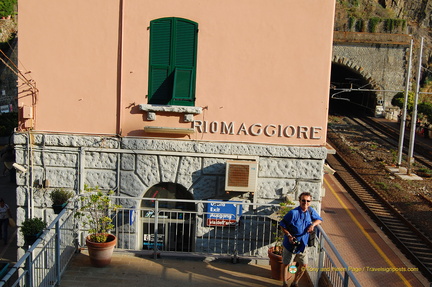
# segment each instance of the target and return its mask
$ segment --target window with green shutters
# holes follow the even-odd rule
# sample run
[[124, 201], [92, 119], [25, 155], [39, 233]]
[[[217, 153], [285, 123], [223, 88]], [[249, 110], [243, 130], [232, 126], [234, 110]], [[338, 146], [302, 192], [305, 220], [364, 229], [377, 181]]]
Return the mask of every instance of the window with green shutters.
[[149, 80], [148, 103], [153, 104], [171, 105], [194, 106], [195, 96], [196, 61], [198, 24], [190, 20], [179, 18], [162, 18], [151, 21], [150, 26], [150, 41]]

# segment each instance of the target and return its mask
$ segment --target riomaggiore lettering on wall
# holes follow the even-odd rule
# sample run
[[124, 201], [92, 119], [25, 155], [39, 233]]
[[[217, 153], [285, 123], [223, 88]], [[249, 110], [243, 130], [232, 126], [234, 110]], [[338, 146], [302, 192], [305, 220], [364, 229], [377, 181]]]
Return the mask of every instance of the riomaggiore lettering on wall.
[[221, 121], [223, 122], [214, 121], [210, 122], [206, 121], [196, 120], [193, 123], [193, 128], [200, 133], [216, 133], [232, 135], [246, 135], [257, 136], [264, 135], [268, 137], [274, 137], [299, 138], [316, 140], [321, 139], [321, 135], [322, 127], [308, 126], [300, 126], [277, 124], [269, 124], [265, 125], [260, 123], [249, 124], [242, 123], [238, 125], [234, 122], [229, 122]]

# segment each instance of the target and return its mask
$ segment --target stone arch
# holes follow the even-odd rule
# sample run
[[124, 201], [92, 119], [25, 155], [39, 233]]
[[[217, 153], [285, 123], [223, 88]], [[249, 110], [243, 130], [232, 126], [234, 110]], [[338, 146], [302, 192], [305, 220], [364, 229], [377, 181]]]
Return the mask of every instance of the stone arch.
[[[179, 184], [170, 182], [161, 182], [154, 185], [147, 190], [144, 194], [143, 198], [153, 198], [176, 199], [185, 199], [194, 200], [193, 195], [183, 186]], [[195, 211], [195, 205], [189, 203], [174, 201], [162, 203], [161, 208], [181, 210], [190, 211]], [[155, 205], [148, 201], [143, 200], [141, 203], [141, 207], [152, 207]]]
[[341, 57], [336, 55], [333, 55], [332, 63], [334, 63], [342, 65], [347, 67], [358, 73], [371, 85], [372, 89], [377, 90], [381, 89], [380, 85], [375, 81], [370, 73], [366, 71], [366, 69], [361, 66], [358, 65], [349, 59], [345, 57]]
[[[177, 201], [180, 199], [194, 199], [189, 191], [183, 186], [179, 184], [171, 182], [161, 182], [149, 188], [144, 194], [144, 198], [149, 198], [172, 199], [172, 201], [154, 201], [146, 199], [141, 199], [141, 209], [142, 211], [140, 216], [137, 236], [138, 248], [149, 249], [154, 249], [154, 240], [157, 232], [157, 249], [167, 251], [171, 251], [190, 252], [195, 250], [195, 244], [196, 206], [194, 202], [182, 201]], [[158, 208], [156, 209], [156, 202], [158, 202]], [[156, 221], [156, 217], [161, 220]]]
[[334, 56], [332, 62], [330, 96], [330, 105], [329, 107], [330, 113], [334, 113], [338, 114], [343, 113], [355, 113], [359, 111], [365, 112], [371, 115], [378, 115], [377, 110], [381, 111], [382, 103], [382, 96], [380, 96], [378, 90], [382, 89], [373, 78], [371, 74], [364, 68], [358, 65], [353, 61], [347, 58], [343, 57]]

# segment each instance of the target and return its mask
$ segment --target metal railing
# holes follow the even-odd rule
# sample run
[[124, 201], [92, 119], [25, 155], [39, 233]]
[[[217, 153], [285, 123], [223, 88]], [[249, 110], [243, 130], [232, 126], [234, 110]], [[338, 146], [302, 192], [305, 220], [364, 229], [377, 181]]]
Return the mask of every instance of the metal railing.
[[[234, 264], [241, 257], [268, 259], [268, 248], [274, 245], [279, 233], [277, 222], [272, 214], [280, 208], [277, 204], [258, 204], [239, 202], [144, 198], [136, 199], [128, 197], [112, 197], [120, 204], [132, 206], [139, 201], [141, 208], [120, 208], [113, 217], [116, 227], [114, 231], [118, 241], [116, 249], [131, 250], [150, 250], [156, 259], [160, 252], [180, 252], [210, 256], [230, 256]], [[0, 286], [52, 286], [60, 284], [61, 276], [79, 244], [80, 233], [86, 234], [86, 230], [79, 230], [74, 218], [74, 210], [64, 209], [41, 236], [12, 268], [0, 282]], [[356, 279], [322, 228], [318, 226], [318, 245], [313, 251], [314, 262], [309, 266], [317, 266], [317, 272], [309, 272], [314, 285], [318, 286], [318, 280], [327, 280], [333, 286], [360, 286]]]
[[73, 212], [69, 209], [63, 209], [59, 215], [55, 219], [47, 228], [44, 232], [0, 281], [0, 286], [56, 286], [60, 281], [61, 276], [75, 251], [76, 251], [75, 228]]
[[160, 252], [184, 252], [208, 255], [217, 255], [232, 256], [235, 260], [239, 255], [250, 257], [266, 257], [268, 247], [273, 244], [277, 235], [277, 223], [268, 216], [280, 207], [276, 204], [258, 204], [228, 201], [205, 201], [170, 199], [140, 198], [143, 207], [137, 208], [119, 208], [116, 220], [116, 234], [118, 238], [118, 248], [136, 250], [152, 250], [156, 254]]
[[[324, 280], [330, 282], [331, 286], [337, 287], [342, 286], [346, 287], [349, 286], [354, 286], [359, 287], [361, 286], [354, 275], [351, 269], [345, 262], [321, 226], [317, 226], [319, 233], [319, 248], [318, 271], [317, 281], [320, 280]], [[315, 286], [318, 286], [318, 282], [316, 282]]]

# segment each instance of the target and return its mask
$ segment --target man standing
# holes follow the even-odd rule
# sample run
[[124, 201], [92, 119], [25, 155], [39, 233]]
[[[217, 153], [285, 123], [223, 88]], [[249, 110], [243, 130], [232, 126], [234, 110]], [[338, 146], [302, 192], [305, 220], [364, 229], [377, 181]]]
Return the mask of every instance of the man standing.
[[322, 219], [316, 211], [312, 208], [310, 206], [312, 198], [310, 193], [304, 192], [299, 195], [299, 201], [300, 205], [287, 213], [279, 224], [281, 227], [284, 234], [284, 240], [283, 244], [284, 248], [283, 253], [283, 263], [284, 267], [283, 278], [283, 287], [287, 287], [288, 275], [288, 267], [294, 262], [298, 263], [297, 270], [293, 281], [290, 287], [297, 286], [300, 279], [304, 273], [307, 265], [307, 245], [310, 232], [312, 232], [316, 226], [322, 222]]

